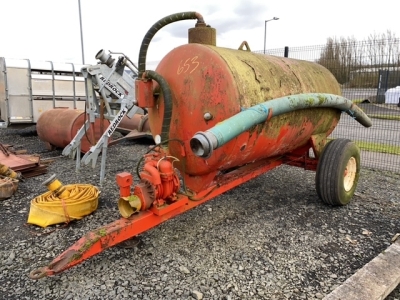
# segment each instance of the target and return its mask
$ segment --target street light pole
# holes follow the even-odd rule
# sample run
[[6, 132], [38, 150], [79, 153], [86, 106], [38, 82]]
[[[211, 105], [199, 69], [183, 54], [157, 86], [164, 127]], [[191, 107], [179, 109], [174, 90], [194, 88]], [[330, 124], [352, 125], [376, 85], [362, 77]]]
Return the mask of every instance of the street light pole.
[[265, 24], [264, 39], [264, 53], [265, 55], [266, 47], [266, 32], [267, 22], [275, 20], [279, 20], [279, 18], [275, 17], [271, 18], [273, 19], [265, 20]]
[[81, 43], [82, 59], [82, 64], [85, 64], [84, 55], [83, 37], [82, 28], [82, 22], [81, 11], [81, 7], [80, 0], [78, 0], [79, 10], [80, 29]]

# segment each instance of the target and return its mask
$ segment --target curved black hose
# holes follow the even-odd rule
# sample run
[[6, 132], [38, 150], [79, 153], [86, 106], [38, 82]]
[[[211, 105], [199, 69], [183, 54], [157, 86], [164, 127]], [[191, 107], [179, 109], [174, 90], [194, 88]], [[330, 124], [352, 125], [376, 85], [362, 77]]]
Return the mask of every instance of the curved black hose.
[[176, 22], [181, 20], [196, 19], [198, 20], [197, 23], [205, 23], [202, 15], [196, 12], [184, 12], [180, 13], [176, 13], [168, 16], [161, 19], [152, 26], [148, 31], [142, 41], [139, 53], [138, 66], [138, 79], [142, 79], [144, 74], [146, 78], [153, 79], [160, 85], [164, 98], [164, 113], [162, 126], [161, 139], [163, 141], [168, 139], [170, 125], [172, 113], [172, 96], [171, 91], [167, 82], [162, 76], [155, 72], [150, 70], [146, 71], [146, 61], [147, 51], [151, 41], [155, 34], [163, 27], [171, 23]]
[[161, 19], [153, 25], [151, 27], [146, 34], [142, 41], [139, 53], [138, 66], [138, 78], [141, 78], [146, 69], [146, 60], [147, 52], [150, 42], [157, 32], [163, 27], [174, 22], [180, 21], [182, 20], [197, 19], [199, 23], [204, 23], [204, 19], [203, 19], [202, 15], [196, 12], [183, 12], [179, 13], [176, 13], [165, 17]]
[[147, 78], [155, 80], [159, 85], [162, 91], [162, 92], [164, 99], [164, 111], [162, 127], [161, 136], [161, 141], [163, 141], [168, 140], [169, 136], [169, 129], [171, 121], [172, 113], [172, 94], [169, 86], [167, 82], [161, 75], [156, 72], [151, 70], [147, 70], [145, 75]]

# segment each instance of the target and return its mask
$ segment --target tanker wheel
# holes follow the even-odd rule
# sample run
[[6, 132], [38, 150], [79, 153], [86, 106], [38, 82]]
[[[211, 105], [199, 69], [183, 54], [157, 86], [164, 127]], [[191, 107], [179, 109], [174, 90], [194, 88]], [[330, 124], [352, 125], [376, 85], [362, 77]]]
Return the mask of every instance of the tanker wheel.
[[343, 139], [339, 138], [331, 141], [324, 147], [317, 167], [316, 176], [316, 188], [319, 198], [324, 202], [331, 205], [347, 205], [350, 201], [355, 191], [358, 182], [360, 170], [360, 151], [355, 143], [348, 139]]

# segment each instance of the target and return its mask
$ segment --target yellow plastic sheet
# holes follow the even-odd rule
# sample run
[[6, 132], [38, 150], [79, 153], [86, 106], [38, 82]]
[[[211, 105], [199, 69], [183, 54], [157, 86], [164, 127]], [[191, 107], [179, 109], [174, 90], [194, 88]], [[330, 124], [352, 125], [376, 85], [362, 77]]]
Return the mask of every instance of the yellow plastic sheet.
[[73, 220], [78, 220], [91, 213], [97, 209], [100, 192], [97, 187], [87, 184], [74, 184], [72, 185], [65, 185], [65, 190], [69, 192], [69, 196], [64, 198], [59, 198], [53, 191], [49, 191], [35, 198], [31, 202], [30, 210], [27, 223], [37, 225], [43, 227], [48, 227], [46, 226], [62, 223], [67, 223]]

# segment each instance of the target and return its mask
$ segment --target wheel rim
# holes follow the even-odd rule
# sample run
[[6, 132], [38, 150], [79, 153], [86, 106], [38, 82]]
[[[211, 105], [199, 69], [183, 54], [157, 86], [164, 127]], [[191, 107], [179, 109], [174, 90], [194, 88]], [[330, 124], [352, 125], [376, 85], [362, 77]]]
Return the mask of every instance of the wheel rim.
[[346, 192], [350, 191], [354, 185], [357, 169], [357, 163], [355, 158], [353, 157], [351, 157], [348, 162], [345, 169], [344, 176], [344, 188]]

